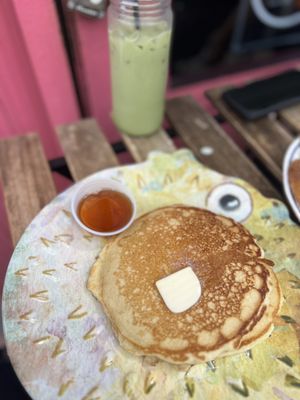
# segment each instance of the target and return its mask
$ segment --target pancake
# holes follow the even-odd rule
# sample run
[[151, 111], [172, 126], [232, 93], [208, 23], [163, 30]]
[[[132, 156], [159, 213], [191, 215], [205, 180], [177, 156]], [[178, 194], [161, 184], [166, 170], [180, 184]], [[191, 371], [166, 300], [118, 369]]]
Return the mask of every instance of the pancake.
[[[158, 209], [137, 219], [130, 228], [108, 243], [91, 269], [87, 287], [101, 303], [123, 348], [136, 355], [151, 355], [175, 364], [193, 364], [240, 352], [251, 347], [268, 336], [273, 328], [273, 321], [279, 310], [281, 301], [281, 291], [276, 277], [272, 269], [273, 262], [263, 258], [262, 252], [252, 236], [243, 226], [228, 218], [216, 215], [206, 210], [181, 205]], [[157, 281], [186, 267], [191, 267], [201, 283], [202, 293], [198, 302], [188, 310], [178, 314], [172, 313], [166, 306], [155, 285]]]

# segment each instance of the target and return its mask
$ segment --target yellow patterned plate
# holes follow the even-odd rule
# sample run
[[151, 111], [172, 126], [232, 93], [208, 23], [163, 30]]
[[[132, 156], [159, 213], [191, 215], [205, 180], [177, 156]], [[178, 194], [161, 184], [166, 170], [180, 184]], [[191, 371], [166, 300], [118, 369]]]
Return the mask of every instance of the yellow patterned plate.
[[33, 221], [24, 233], [13, 254], [6, 277], [3, 299], [3, 321], [8, 352], [19, 379], [34, 400], [67, 399], [71, 400], [172, 399], [240, 400], [246, 398], [259, 400], [274, 399], [300, 399], [300, 364], [299, 360], [300, 318], [300, 230], [289, 218], [287, 209], [281, 202], [265, 198], [247, 183], [238, 179], [226, 177], [208, 169], [197, 162], [188, 150], [180, 150], [172, 155], [153, 153], [145, 163], [98, 172], [98, 177], [110, 177], [128, 185], [136, 198], [138, 215], [164, 205], [179, 203], [208, 208], [243, 221], [265, 251], [265, 256], [275, 261], [277, 274], [281, 283], [285, 301], [272, 336], [249, 351], [242, 354], [188, 367], [179, 367], [148, 357], [134, 357], [121, 349], [99, 304], [85, 288], [89, 269], [106, 241], [86, 234], [73, 220], [70, 211], [70, 200], [76, 185], [54, 199]]

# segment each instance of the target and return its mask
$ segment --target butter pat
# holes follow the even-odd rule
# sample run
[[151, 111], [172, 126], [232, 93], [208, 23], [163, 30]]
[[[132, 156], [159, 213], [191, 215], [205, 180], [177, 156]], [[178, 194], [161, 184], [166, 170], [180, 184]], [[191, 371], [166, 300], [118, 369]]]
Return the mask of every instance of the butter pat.
[[180, 313], [185, 311], [192, 307], [199, 299], [201, 295], [201, 286], [198, 278], [190, 266], [185, 268], [157, 281], [156, 286], [163, 300], [170, 311], [174, 313]]

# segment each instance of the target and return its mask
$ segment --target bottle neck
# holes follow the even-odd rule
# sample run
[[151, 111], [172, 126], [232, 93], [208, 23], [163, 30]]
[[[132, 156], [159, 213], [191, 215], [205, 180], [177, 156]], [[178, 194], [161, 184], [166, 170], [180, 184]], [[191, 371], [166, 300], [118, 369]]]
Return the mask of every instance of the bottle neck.
[[111, 0], [110, 5], [111, 11], [115, 17], [124, 21], [128, 23], [136, 25], [138, 27], [144, 24], [154, 23], [163, 19], [165, 19], [165, 17], [170, 11], [171, 4], [171, 0]]

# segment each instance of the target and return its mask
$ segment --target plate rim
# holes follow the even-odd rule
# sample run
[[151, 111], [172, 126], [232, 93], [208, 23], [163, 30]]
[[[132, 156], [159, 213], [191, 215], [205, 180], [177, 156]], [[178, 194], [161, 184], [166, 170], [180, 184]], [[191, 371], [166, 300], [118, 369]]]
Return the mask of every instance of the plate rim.
[[291, 162], [296, 158], [294, 158], [296, 150], [300, 149], [300, 138], [296, 138], [289, 146], [285, 154], [283, 162], [283, 184], [284, 192], [289, 203], [295, 215], [299, 222], [300, 222], [300, 208], [297, 204], [295, 200], [289, 184], [288, 173]]

